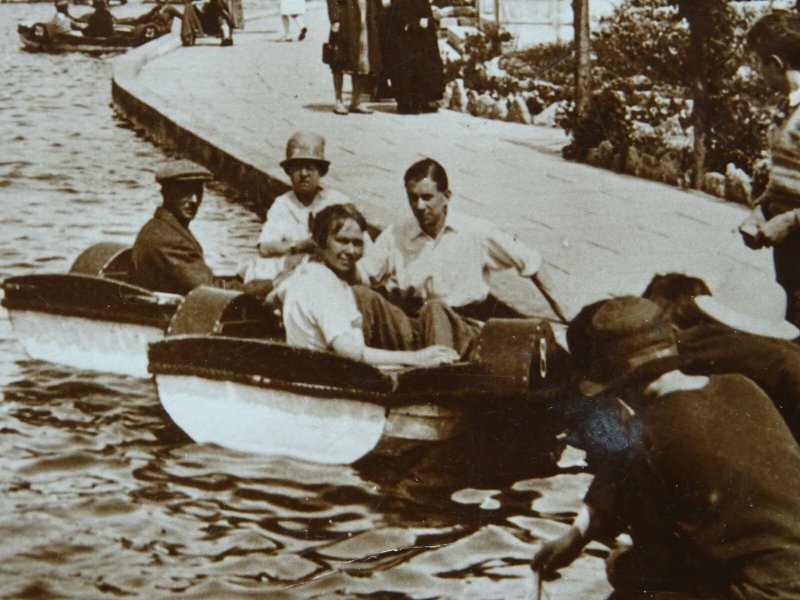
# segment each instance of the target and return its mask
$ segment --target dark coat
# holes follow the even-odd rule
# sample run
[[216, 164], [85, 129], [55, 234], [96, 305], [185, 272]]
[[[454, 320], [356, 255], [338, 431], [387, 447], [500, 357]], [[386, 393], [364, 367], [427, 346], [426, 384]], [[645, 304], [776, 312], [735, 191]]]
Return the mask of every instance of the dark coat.
[[[363, 75], [377, 75], [381, 69], [381, 48], [379, 28], [379, 23], [381, 12], [381, 0], [327, 0], [330, 23], [339, 23], [340, 27], [338, 36], [340, 53], [340, 62], [341, 70], [349, 73]], [[362, 22], [360, 5], [362, 1], [366, 7], [365, 21], [366, 25], [366, 47], [361, 42]]]
[[[442, 98], [444, 88], [443, 67], [438, 45], [436, 29], [437, 24], [433, 17], [431, 6], [428, 0], [392, 0], [385, 23], [385, 36], [384, 45], [386, 57], [383, 74], [391, 80], [391, 89], [401, 108], [410, 108], [419, 107]], [[421, 27], [419, 19], [428, 19], [427, 27]]]
[[85, 36], [96, 37], [109, 37], [114, 35], [114, 26], [113, 17], [107, 9], [98, 9], [90, 15], [87, 25], [83, 32]]
[[679, 353], [683, 359], [681, 370], [690, 374], [703, 375], [729, 373], [742, 374], [755, 382], [765, 391], [787, 423], [795, 438], [800, 441], [800, 346], [791, 342], [763, 337], [736, 331], [726, 326], [709, 324], [688, 328], [677, 333]]
[[215, 281], [214, 275], [204, 260], [202, 247], [190, 231], [178, 222], [172, 214], [162, 207], [158, 207], [154, 217], [142, 227], [133, 246], [129, 274], [130, 283], [155, 291], [179, 294], [186, 294], [198, 285], [214, 285]]
[[610, 537], [627, 530], [634, 544], [610, 567], [609, 580], [618, 589], [682, 592], [692, 597], [707, 594], [716, 598], [797, 598], [800, 580], [800, 449], [769, 399], [754, 383], [740, 375], [713, 375], [703, 389], [674, 391], [658, 397], [625, 397], [635, 412], [621, 428], [629, 437], [629, 446], [613, 465], [602, 464], [585, 500], [604, 524]]

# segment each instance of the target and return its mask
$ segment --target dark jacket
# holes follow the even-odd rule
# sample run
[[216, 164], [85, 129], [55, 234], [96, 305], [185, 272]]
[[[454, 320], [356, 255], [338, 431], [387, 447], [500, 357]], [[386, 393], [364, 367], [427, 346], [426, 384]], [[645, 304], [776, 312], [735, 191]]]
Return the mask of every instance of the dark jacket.
[[704, 388], [673, 391], [657, 397], [642, 395], [626, 398], [633, 410], [622, 430], [630, 436], [629, 447], [610, 473], [601, 468], [585, 499], [611, 537], [625, 530], [630, 533], [634, 546], [619, 557], [609, 572], [609, 579], [616, 589], [662, 590], [719, 598], [797, 598], [800, 578], [800, 449], [771, 402], [755, 384], [740, 375], [712, 375]]
[[[384, 61], [384, 74], [390, 79], [394, 95], [401, 107], [414, 108], [442, 98], [444, 89], [443, 66], [439, 50], [436, 28], [437, 24], [433, 17], [431, 6], [428, 0], [393, 0], [389, 9], [384, 33], [383, 46], [385, 54], [389, 58]], [[427, 26], [423, 28], [420, 23], [420, 19], [427, 19]]]
[[158, 207], [154, 217], [142, 227], [133, 246], [129, 276], [130, 283], [152, 290], [180, 294], [185, 294], [199, 285], [214, 285], [215, 279], [211, 270], [204, 261], [202, 247], [190, 231], [178, 222], [172, 214], [162, 207]]
[[[363, 17], [363, 28], [360, 0], [327, 0], [330, 23], [341, 23], [338, 37], [340, 48], [340, 61], [342, 70], [349, 73], [365, 75], [376, 74], [381, 70], [381, 49], [379, 27], [381, 11], [381, 0], [363, 0], [366, 11]], [[366, 37], [362, 37], [365, 28]]]
[[686, 373], [700, 375], [731, 373], [742, 374], [755, 382], [767, 393], [787, 423], [795, 438], [800, 442], [800, 346], [792, 342], [773, 339], [736, 331], [726, 326], [710, 324], [691, 327], [676, 333], [680, 356], [685, 359], [680, 369]]
[[114, 24], [113, 17], [107, 9], [97, 9], [89, 18], [87, 22], [87, 27], [83, 30], [84, 36], [97, 37], [109, 37], [114, 35]]

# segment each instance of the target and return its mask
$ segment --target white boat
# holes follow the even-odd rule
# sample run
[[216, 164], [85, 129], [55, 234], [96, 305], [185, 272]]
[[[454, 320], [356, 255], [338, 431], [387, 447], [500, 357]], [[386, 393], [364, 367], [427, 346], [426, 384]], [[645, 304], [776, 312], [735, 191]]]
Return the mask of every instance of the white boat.
[[197, 443], [211, 443], [238, 451], [331, 464], [350, 464], [370, 454], [398, 455], [418, 446], [452, 439], [489, 412], [529, 409], [539, 393], [561, 381], [548, 367], [559, 360], [560, 353], [548, 324], [531, 320], [492, 320], [484, 327], [475, 361], [434, 367], [381, 369], [328, 353], [292, 348], [279, 340], [211, 335], [181, 335], [179, 326], [167, 338], [150, 346], [150, 370], [155, 376], [160, 401], [172, 420]]

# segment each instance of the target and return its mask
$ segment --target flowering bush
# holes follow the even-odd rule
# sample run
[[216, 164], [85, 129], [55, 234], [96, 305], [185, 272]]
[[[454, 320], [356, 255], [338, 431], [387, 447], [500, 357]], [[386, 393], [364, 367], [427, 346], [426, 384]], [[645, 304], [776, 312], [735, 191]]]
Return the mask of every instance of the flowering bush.
[[[756, 182], [764, 177], [768, 126], [783, 117], [775, 98], [771, 97], [743, 41], [750, 26], [768, 7], [752, 3], [731, 2], [735, 10], [722, 10], [726, 23], [705, 23], [711, 30], [725, 33], [707, 48], [707, 61], [699, 65], [692, 62], [689, 26], [675, 5], [678, 0], [624, 0], [611, 15], [602, 19], [592, 35], [592, 83], [594, 90], [587, 113], [578, 116], [573, 110], [574, 58], [572, 44], [548, 44], [521, 51], [502, 53], [509, 35], [495, 28], [467, 40], [465, 56], [447, 67], [447, 80], [463, 78], [465, 87], [500, 99], [513, 92], [522, 96], [532, 116], [555, 104], [559, 107], [555, 120], [569, 132], [573, 141], [565, 150], [565, 156], [582, 160], [597, 159], [597, 148], [609, 166], [681, 184], [689, 180], [693, 168], [692, 87], [694, 73], [703, 72], [708, 83], [705, 128], [706, 169], [723, 173], [730, 162], [755, 177]], [[689, 0], [682, 5], [684, 11], [698, 8]], [[709, 20], [701, 11], [693, 17]]]

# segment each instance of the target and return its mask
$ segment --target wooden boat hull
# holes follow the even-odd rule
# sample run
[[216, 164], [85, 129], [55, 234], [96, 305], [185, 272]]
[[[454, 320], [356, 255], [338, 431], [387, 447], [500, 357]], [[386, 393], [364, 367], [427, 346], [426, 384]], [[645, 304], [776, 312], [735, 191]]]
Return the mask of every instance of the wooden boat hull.
[[[331, 354], [289, 347], [281, 341], [255, 338], [248, 339], [215, 335], [174, 335], [150, 346], [149, 367], [155, 378], [161, 403], [174, 422], [195, 441], [268, 456], [285, 456], [319, 463], [350, 464], [370, 454], [397, 455], [422, 445], [453, 439], [469, 425], [500, 409], [512, 413], [516, 407], [529, 409], [536, 396], [531, 390], [544, 387], [548, 372], [543, 372], [540, 353], [544, 350], [551, 365], [558, 364], [547, 344], [553, 343], [552, 331], [544, 324], [516, 320], [521, 323], [500, 350], [492, 345], [506, 325], [490, 325], [482, 340], [484, 354], [491, 354], [491, 360], [459, 363], [434, 368], [384, 370]], [[502, 362], [505, 372], [497, 377], [484, 370]]]
[[164, 338], [164, 330], [159, 327], [67, 316], [28, 310], [9, 310], [9, 317], [15, 333], [27, 355], [31, 358], [79, 369], [99, 371], [140, 378], [149, 378], [147, 363], [147, 345]]
[[322, 398], [260, 385], [188, 375], [156, 375], [156, 381], [160, 402], [174, 422], [197, 443], [213, 443], [233, 450], [270, 456], [283, 456], [326, 464], [350, 464], [370, 454], [398, 455], [424, 444], [451, 439], [460, 431], [463, 413], [456, 409], [434, 404], [409, 404], [390, 408], [370, 402], [338, 397], [334, 395]]

